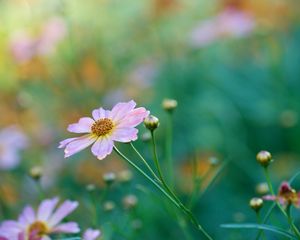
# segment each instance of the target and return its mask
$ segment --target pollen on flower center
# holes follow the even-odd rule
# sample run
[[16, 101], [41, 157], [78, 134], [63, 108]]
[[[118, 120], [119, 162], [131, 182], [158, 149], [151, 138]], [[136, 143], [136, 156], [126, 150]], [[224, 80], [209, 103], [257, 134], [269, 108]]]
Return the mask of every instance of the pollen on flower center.
[[109, 133], [110, 133], [113, 128], [113, 124], [112, 120], [107, 118], [97, 120], [92, 126], [91, 129], [92, 133], [98, 136], [103, 136]]
[[42, 236], [48, 233], [48, 228], [45, 223], [44, 223], [40, 221], [37, 221], [35, 222], [30, 225], [28, 230], [30, 234], [33, 234], [38, 236]]

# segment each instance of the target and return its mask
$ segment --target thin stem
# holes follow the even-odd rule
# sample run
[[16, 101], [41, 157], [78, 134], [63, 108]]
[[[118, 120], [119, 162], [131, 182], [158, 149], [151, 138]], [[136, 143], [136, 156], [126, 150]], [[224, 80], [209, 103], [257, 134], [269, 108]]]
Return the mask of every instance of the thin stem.
[[290, 212], [291, 207], [291, 203], [290, 205], [289, 203], [286, 209], [286, 213], [288, 218], [288, 223], [290, 224], [291, 228], [294, 232], [296, 235], [299, 240], [300, 238], [300, 233], [296, 226], [294, 224], [293, 220], [291, 216], [291, 210]]
[[164, 190], [160, 185], [151, 178], [140, 168], [134, 163], [124, 155], [120, 152], [116, 146], [114, 146], [114, 149], [117, 154], [125, 160], [133, 167], [139, 172], [146, 178], [168, 198], [176, 207], [180, 208], [179, 204]]
[[120, 152], [116, 146], [114, 146], [114, 149], [116, 153], [126, 161], [139, 172], [153, 184], [159, 191], [163, 193], [163, 195], [173, 203], [176, 207], [180, 209], [189, 217], [191, 221], [197, 228], [199, 230], [205, 235], [207, 239], [212, 240], [213, 240], [210, 236], [197, 221], [193, 215], [190, 211], [191, 210], [186, 209], [182, 203], [177, 201], [173, 197], [155, 181], [150, 177], [140, 168], [128, 158], [123, 154]]
[[[294, 224], [287, 212], [285, 211], [278, 201], [276, 201], [276, 204], [280, 210], [284, 215], [287, 219], [292, 229], [298, 238], [299, 240], [300, 238], [300, 233], [296, 226]], [[264, 171], [266, 180], [270, 191], [271, 195], [275, 196], [275, 194], [272, 185], [269, 175], [268, 168], [266, 167], [264, 167]]]
[[[260, 236], [263, 235], [263, 239], [267, 240], [266, 239], [266, 236], [263, 230], [261, 229], [260, 229], [258, 234], [256, 238], [256, 240], [259, 240]], [[258, 225], [259, 224], [261, 224], [261, 222], [260, 215], [258, 211], [256, 211], [256, 216]]]
[[163, 177], [158, 159], [157, 155], [155, 139], [154, 131], [151, 131], [151, 136], [153, 148], [153, 154], [154, 162], [156, 166], [159, 176], [161, 183], [165, 189], [176, 201], [183, 212], [189, 217], [191, 221], [208, 239], [212, 239], [210, 236], [202, 227], [198, 222], [192, 213], [180, 200], [169, 187], [165, 181]]
[[155, 179], [159, 182], [161, 182], [159, 178], [155, 173], [148, 163], [147, 162], [139, 152], [134, 146], [132, 142], [130, 142], [130, 145], [140, 158], [151, 173]]

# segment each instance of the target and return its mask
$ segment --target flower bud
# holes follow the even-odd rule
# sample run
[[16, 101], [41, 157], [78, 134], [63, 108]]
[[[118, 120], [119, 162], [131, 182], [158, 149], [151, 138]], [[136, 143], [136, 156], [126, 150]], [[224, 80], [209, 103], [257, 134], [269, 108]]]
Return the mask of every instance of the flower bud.
[[86, 186], [86, 190], [90, 192], [96, 191], [95, 190], [96, 188], [94, 184], [89, 184]]
[[109, 173], [105, 173], [103, 176], [103, 179], [108, 186], [109, 186], [116, 180], [116, 176], [115, 173], [111, 172], [107, 172]]
[[43, 169], [39, 166], [35, 166], [31, 168], [29, 172], [30, 177], [36, 181], [39, 181], [42, 176], [43, 173]]
[[106, 201], [105, 203], [104, 201], [103, 207], [104, 211], [110, 212], [111, 211], [115, 209], [115, 203], [112, 201]]
[[145, 127], [151, 131], [154, 131], [159, 125], [159, 119], [156, 117], [152, 115], [151, 115], [147, 117], [146, 117], [144, 121], [144, 123]]
[[255, 211], [257, 212], [262, 208], [263, 204], [263, 200], [260, 198], [252, 198], [249, 203], [250, 207]]
[[129, 182], [132, 178], [132, 172], [129, 170], [123, 170], [118, 173], [118, 178], [119, 182], [124, 183], [125, 183]]
[[123, 198], [122, 202], [125, 209], [131, 209], [135, 207], [137, 205], [138, 201], [137, 197], [136, 196], [131, 194], [132, 195], [128, 195]]
[[262, 166], [267, 167], [270, 163], [272, 160], [272, 156], [270, 152], [266, 151], [261, 151], [257, 154], [256, 158], [257, 160]]
[[256, 193], [261, 194], [259, 195], [264, 195], [268, 193], [269, 192], [269, 188], [267, 183], [266, 182], [262, 182], [262, 183], [257, 184], [255, 188]]
[[172, 99], [165, 99], [164, 101], [163, 99], [162, 105], [163, 109], [168, 112], [173, 112], [174, 108], [175, 110], [177, 106], [178, 105], [176, 100]]
[[151, 139], [151, 135], [149, 131], [145, 132], [144, 135], [143, 133], [141, 137], [142, 141], [147, 142], [149, 142]]

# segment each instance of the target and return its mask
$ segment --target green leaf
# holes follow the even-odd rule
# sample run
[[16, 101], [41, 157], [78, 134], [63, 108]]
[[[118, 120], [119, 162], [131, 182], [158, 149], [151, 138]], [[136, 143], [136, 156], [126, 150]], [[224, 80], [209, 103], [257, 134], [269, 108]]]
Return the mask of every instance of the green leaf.
[[222, 224], [221, 227], [226, 228], [244, 229], [257, 229], [269, 231], [276, 233], [279, 235], [280, 235], [291, 238], [292, 239], [297, 239], [297, 237], [291, 233], [285, 230], [273, 226], [262, 224], [258, 224], [246, 223], [244, 224]]

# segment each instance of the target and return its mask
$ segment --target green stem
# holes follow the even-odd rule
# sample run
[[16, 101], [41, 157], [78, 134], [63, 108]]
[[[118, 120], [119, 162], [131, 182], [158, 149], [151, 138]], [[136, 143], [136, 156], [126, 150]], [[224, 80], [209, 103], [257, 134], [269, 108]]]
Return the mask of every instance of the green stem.
[[93, 214], [92, 212], [93, 216], [93, 224], [95, 228], [97, 227], [99, 222], [98, 215], [98, 207], [95, 196], [94, 193], [95, 195], [94, 191], [90, 192], [89, 193], [89, 194], [93, 210], [92, 209]]
[[289, 225], [290, 223], [291, 228], [294, 232], [296, 235], [299, 240], [300, 238], [300, 233], [296, 226], [294, 224], [293, 220], [291, 216], [291, 210], [290, 212], [291, 207], [291, 203], [290, 205], [289, 203], [286, 209], [286, 212]]
[[190, 211], [183, 206], [182, 203], [179, 203], [165, 190], [155, 181], [150, 177], [140, 168], [128, 158], [123, 154], [120, 152], [116, 146], [114, 146], [114, 149], [116, 153], [126, 161], [139, 172], [155, 186], [159, 191], [163, 193], [163, 195], [173, 203], [176, 207], [180, 209], [189, 217], [191, 221], [197, 228], [200, 231], [205, 235], [207, 239], [212, 240], [213, 240], [209, 235], [197, 221]]
[[[285, 211], [278, 201], [276, 201], [276, 204], [280, 210], [287, 219], [292, 229], [298, 238], [300, 240], [300, 233], [296, 226], [294, 224], [287, 212]], [[264, 167], [264, 172], [267, 183], [270, 191], [271, 195], [275, 196], [275, 195], [270, 178], [269, 176], [268, 167]], [[290, 212], [290, 211], [291, 210], [287, 211]]]
[[169, 187], [165, 181], [163, 177], [158, 159], [157, 155], [155, 139], [154, 131], [151, 131], [151, 136], [153, 148], [153, 154], [154, 162], [156, 166], [161, 183], [165, 189], [176, 201], [181, 209], [190, 219], [193, 224], [209, 239], [213, 239], [210, 236], [202, 227], [198, 222], [192, 213], [180, 200]]
[[160, 183], [161, 183], [160, 179], [159, 178], [155, 173], [147, 162], [139, 152], [134, 146], [132, 142], [130, 142], [130, 145], [137, 154], [139, 157], [143, 162], [148, 169], [156, 180]]
[[[262, 238], [266, 240], [266, 236], [263, 230], [261, 230], [263, 229], [259, 230], [259, 232], [256, 238], [256, 240], [260, 240], [259, 239], [261, 235], [264, 237]], [[258, 211], [256, 211], [256, 216], [258, 225], [259, 224], [261, 224], [261, 222], [260, 215]]]

